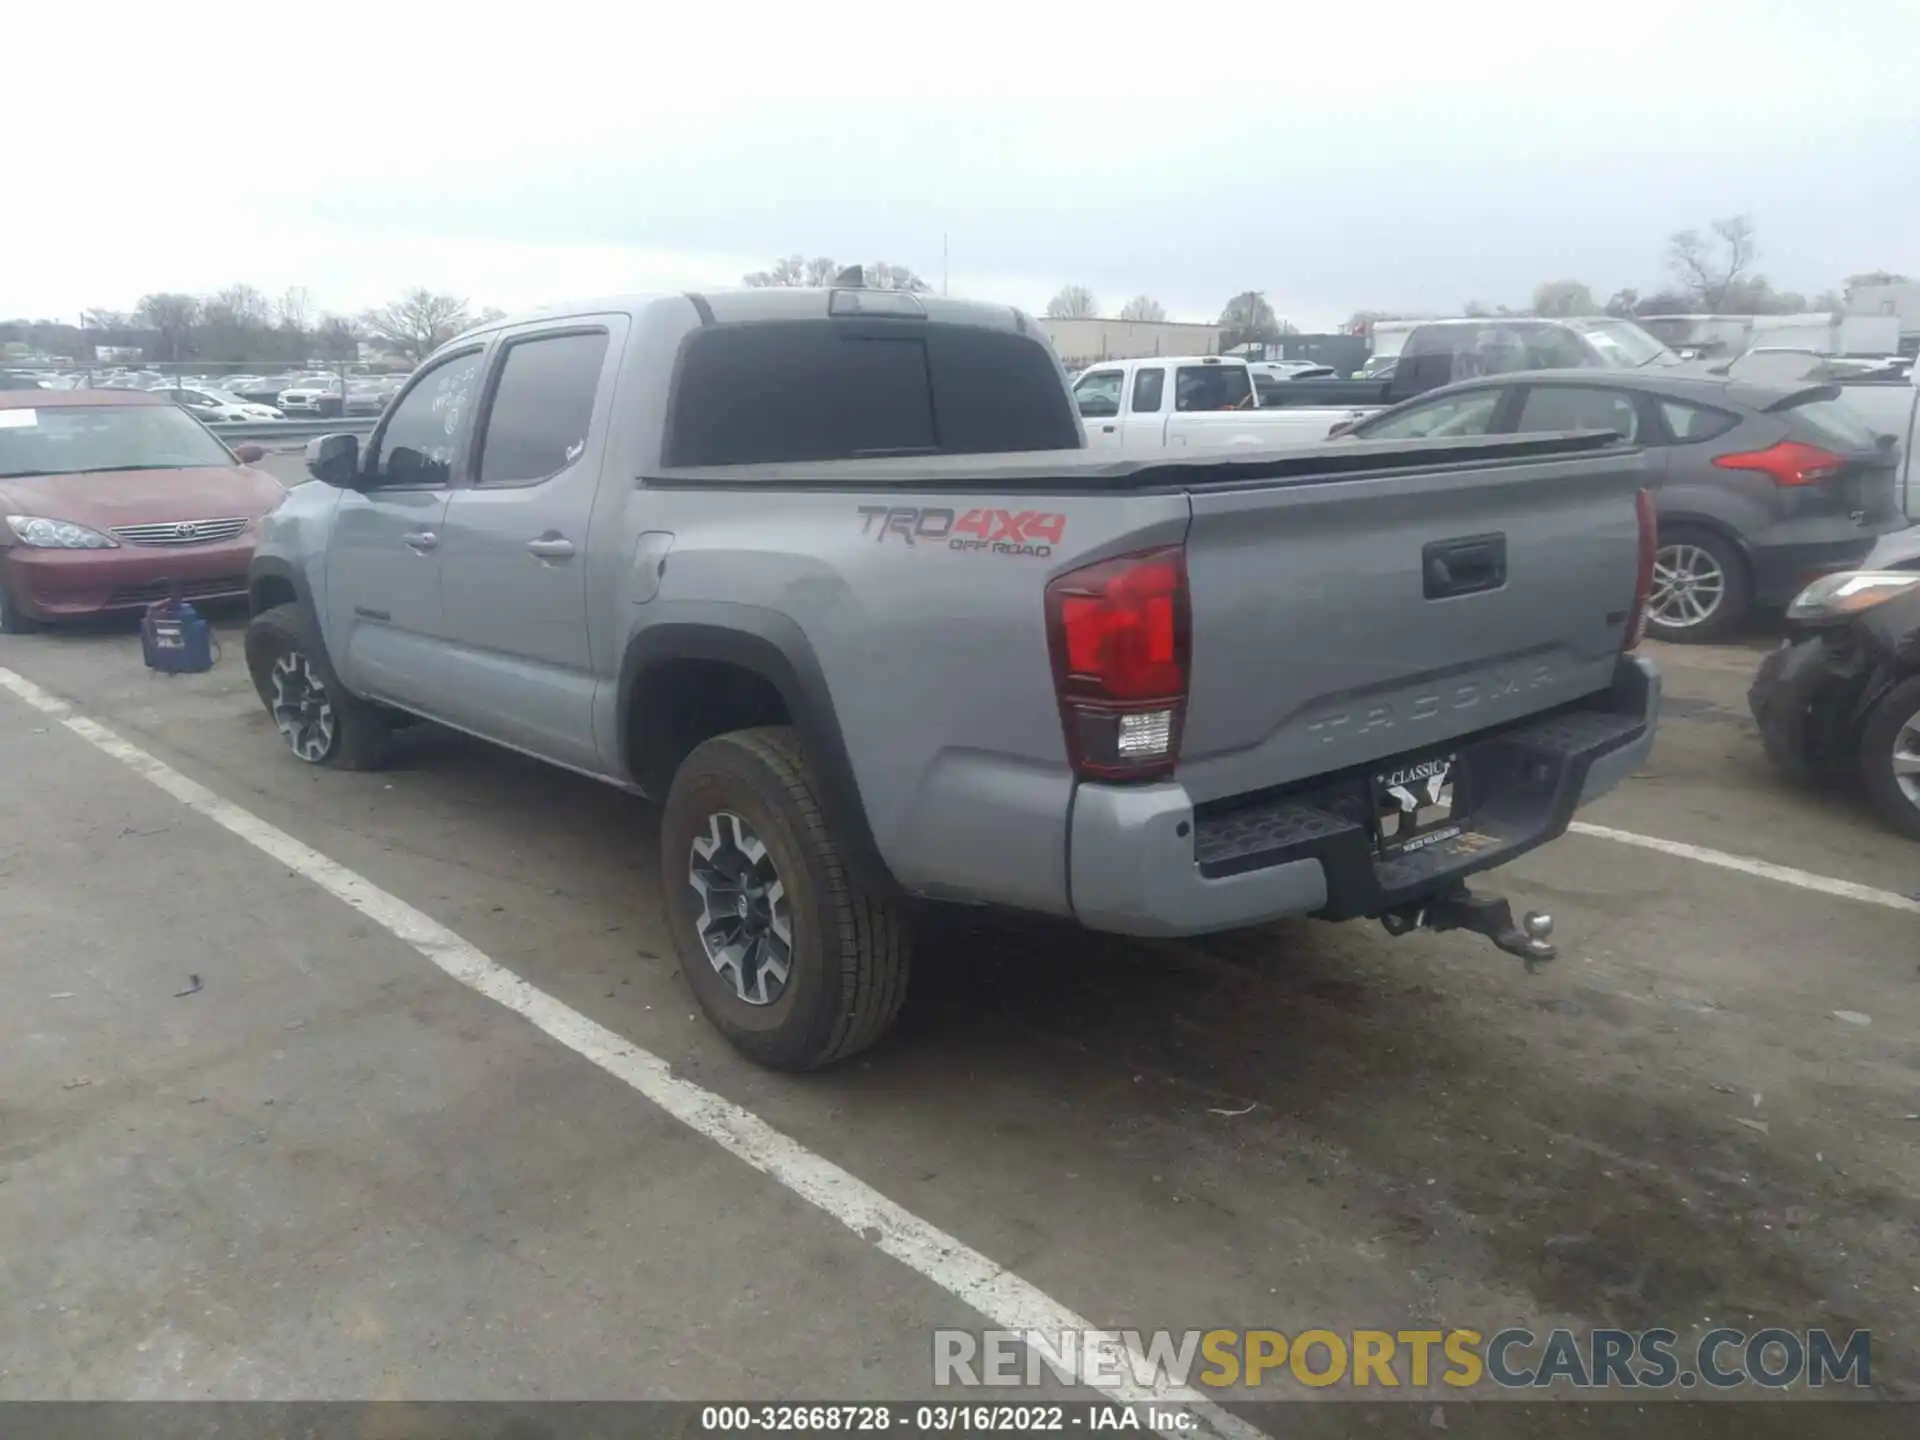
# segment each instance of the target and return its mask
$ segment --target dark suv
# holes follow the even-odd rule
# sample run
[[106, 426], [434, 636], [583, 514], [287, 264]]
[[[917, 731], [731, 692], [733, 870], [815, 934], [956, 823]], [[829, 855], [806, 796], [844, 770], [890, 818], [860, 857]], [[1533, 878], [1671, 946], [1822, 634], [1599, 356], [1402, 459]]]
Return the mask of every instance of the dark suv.
[[1581, 369], [1504, 374], [1455, 383], [1368, 418], [1346, 432], [1358, 440], [1610, 430], [1650, 451], [1660, 539], [1648, 621], [1651, 633], [1663, 639], [1704, 643], [1722, 638], [1740, 626], [1756, 605], [1781, 606], [1817, 576], [1857, 565], [1880, 535], [1907, 525], [1897, 495], [1898, 450], [1855, 415], [1834, 385], [1756, 384], [1672, 366], [1640, 370]]

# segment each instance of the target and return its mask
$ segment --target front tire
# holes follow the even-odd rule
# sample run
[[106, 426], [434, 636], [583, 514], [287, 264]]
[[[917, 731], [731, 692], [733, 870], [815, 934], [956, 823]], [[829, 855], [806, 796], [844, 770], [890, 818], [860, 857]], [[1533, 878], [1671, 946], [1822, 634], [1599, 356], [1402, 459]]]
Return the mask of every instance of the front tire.
[[388, 722], [378, 709], [348, 692], [330, 665], [315, 622], [307, 607], [297, 602], [276, 606], [253, 618], [246, 635], [246, 661], [257, 692], [291, 753], [304, 763], [353, 770], [377, 769], [388, 759], [391, 734]]
[[1860, 774], [1871, 802], [1890, 826], [1910, 839], [1920, 840], [1920, 676], [1914, 676], [1899, 684], [1875, 705], [1862, 732], [1859, 755]]
[[34, 633], [39, 627], [39, 623], [20, 609], [7, 590], [4, 574], [0, 574], [0, 634], [17, 635]]
[[910, 945], [907, 925], [895, 905], [863, 888], [850, 873], [820, 808], [816, 781], [791, 728], [765, 727], [724, 734], [699, 745], [677, 769], [666, 801], [662, 824], [662, 885], [682, 971], [703, 1011], [724, 1037], [747, 1057], [772, 1069], [804, 1071], [830, 1064], [875, 1044], [892, 1024], [907, 991]]
[[1658, 537], [1653, 590], [1648, 603], [1648, 632], [1655, 638], [1670, 642], [1704, 644], [1722, 641], [1746, 622], [1752, 607], [1752, 589], [1743, 557], [1731, 542], [1712, 532], [1695, 529], [1679, 529]]

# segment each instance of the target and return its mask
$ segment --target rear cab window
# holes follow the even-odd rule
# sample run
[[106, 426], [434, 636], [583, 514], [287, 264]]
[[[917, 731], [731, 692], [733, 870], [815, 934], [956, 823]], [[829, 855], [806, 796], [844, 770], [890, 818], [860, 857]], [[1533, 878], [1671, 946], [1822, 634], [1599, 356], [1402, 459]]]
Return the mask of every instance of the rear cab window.
[[604, 329], [553, 335], [537, 335], [512, 341], [506, 347], [479, 441], [477, 484], [486, 488], [536, 483], [571, 465], [584, 452], [609, 339]]
[[1248, 370], [1241, 365], [1197, 365], [1178, 367], [1176, 379], [1176, 410], [1182, 412], [1218, 411], [1252, 408], [1253, 392]]
[[[793, 463], [909, 455], [972, 454], [1082, 448], [1082, 436], [1051, 351], [1029, 336], [968, 325], [832, 319], [719, 326], [698, 331], [689, 340], [674, 381], [664, 461], [669, 467]], [[1119, 370], [1114, 377], [1112, 414], [1117, 414]]]

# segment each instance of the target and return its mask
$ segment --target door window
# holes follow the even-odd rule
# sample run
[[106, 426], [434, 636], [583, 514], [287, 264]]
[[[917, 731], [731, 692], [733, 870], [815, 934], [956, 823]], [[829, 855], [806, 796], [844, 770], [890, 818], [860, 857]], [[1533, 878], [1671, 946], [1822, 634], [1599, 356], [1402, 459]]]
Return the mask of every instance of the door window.
[[1500, 389], [1486, 389], [1457, 394], [1415, 405], [1371, 424], [1358, 427], [1355, 433], [1363, 439], [1410, 439], [1452, 436], [1479, 436], [1488, 434], [1503, 393]]
[[371, 483], [388, 488], [431, 488], [449, 484], [462, 428], [471, 404], [480, 368], [480, 352], [475, 350], [449, 358], [422, 376], [391, 412], [367, 469]]
[[1086, 418], [1110, 418], [1118, 415], [1124, 376], [1123, 372], [1116, 370], [1090, 371], [1081, 377], [1075, 387], [1074, 393], [1081, 415]]
[[1573, 386], [1536, 386], [1528, 389], [1515, 429], [1524, 433], [1554, 432], [1580, 430], [1612, 430], [1630, 443], [1638, 439], [1639, 432], [1637, 411], [1631, 396], [1620, 391]]
[[1659, 403], [1662, 417], [1676, 444], [1697, 443], [1713, 439], [1733, 428], [1738, 422], [1736, 417], [1721, 411], [1672, 400], [1664, 400]]
[[480, 441], [477, 481], [480, 486], [512, 486], [539, 482], [572, 464], [584, 451], [609, 338], [604, 330], [524, 339], [513, 342], [506, 349]]
[[1137, 370], [1131, 408], [1134, 413], [1158, 413], [1162, 403], [1166, 373], [1163, 367]]

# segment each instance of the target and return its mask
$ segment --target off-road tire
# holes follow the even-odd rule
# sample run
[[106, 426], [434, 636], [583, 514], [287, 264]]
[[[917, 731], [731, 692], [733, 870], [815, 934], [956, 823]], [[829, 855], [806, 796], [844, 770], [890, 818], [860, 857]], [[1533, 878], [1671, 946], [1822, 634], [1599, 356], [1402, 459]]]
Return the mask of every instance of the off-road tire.
[[[700, 744], [677, 769], [666, 800], [661, 833], [662, 891], [683, 974], [708, 1019], [743, 1055], [769, 1068], [801, 1072], [829, 1065], [875, 1044], [891, 1026], [907, 993], [911, 934], [896, 904], [863, 888], [850, 871], [823, 814], [816, 780], [794, 732], [788, 727], [762, 727], [724, 734]], [[708, 816], [728, 811], [746, 822], [766, 849], [784, 887], [791, 914], [790, 971], [783, 991], [769, 1004], [750, 1004], [710, 960], [697, 925], [700, 902], [690, 882], [694, 841], [708, 834]]]
[[375, 770], [384, 765], [390, 753], [391, 723], [377, 707], [351, 694], [341, 682], [329, 660], [316, 623], [306, 604], [291, 602], [264, 611], [250, 622], [244, 646], [248, 668], [258, 694], [271, 715], [274, 701], [271, 672], [274, 661], [291, 652], [305, 657], [320, 679], [335, 719], [334, 739], [327, 751], [315, 760], [295, 755], [304, 762], [348, 770]]
[[1874, 807], [1892, 828], [1911, 839], [1920, 840], [1920, 807], [1901, 789], [1892, 767], [1893, 750], [1902, 730], [1920, 714], [1920, 676], [1912, 677], [1897, 685], [1874, 706], [1860, 735], [1859, 764], [1862, 783]]

